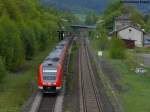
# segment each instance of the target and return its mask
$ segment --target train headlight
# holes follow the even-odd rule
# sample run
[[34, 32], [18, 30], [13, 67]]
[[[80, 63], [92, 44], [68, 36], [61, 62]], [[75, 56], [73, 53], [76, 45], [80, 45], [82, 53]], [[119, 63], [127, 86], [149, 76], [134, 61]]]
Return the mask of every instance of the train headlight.
[[48, 85], [51, 85], [51, 83], [48, 83]]
[[56, 85], [56, 81], [55, 83], [52, 84]]

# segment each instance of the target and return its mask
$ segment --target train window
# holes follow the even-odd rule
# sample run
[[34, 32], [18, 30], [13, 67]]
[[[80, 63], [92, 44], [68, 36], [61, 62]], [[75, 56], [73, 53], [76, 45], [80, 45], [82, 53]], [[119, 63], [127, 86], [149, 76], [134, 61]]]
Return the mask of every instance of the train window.
[[43, 72], [44, 76], [56, 76], [56, 72], [44, 72], [44, 74]]
[[47, 69], [43, 70], [43, 80], [46, 82], [54, 82], [56, 79], [56, 70], [50, 70]]
[[57, 57], [53, 58], [52, 57], [52, 61], [56, 62], [59, 61], [59, 58]]
[[60, 44], [60, 46], [64, 46], [66, 44]]
[[43, 72], [46, 73], [56, 73], [57, 71], [58, 70], [53, 70], [51, 69], [47, 66], [43, 68]]

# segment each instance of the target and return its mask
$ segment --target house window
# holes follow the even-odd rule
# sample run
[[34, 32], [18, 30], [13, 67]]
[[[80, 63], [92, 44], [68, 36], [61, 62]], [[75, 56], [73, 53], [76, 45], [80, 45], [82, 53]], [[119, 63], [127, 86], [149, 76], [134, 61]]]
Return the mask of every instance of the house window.
[[129, 29], [129, 33], [130, 32], [133, 30]]

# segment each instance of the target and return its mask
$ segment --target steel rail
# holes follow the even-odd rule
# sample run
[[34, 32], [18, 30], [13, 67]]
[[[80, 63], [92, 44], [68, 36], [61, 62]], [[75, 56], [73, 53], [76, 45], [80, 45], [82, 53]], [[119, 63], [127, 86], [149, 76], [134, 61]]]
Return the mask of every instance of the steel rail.
[[83, 40], [82, 42], [81, 49], [79, 49], [79, 54], [80, 52], [79, 59], [79, 65], [80, 79], [81, 79], [80, 81], [81, 91], [83, 109], [82, 111], [87, 112], [103, 112], [103, 109], [101, 104], [101, 100], [99, 98], [98, 93], [98, 89], [96, 84], [96, 80], [94, 78], [94, 74], [91, 66], [91, 62], [88, 56], [88, 53], [85, 46], [86, 46], [86, 44]]

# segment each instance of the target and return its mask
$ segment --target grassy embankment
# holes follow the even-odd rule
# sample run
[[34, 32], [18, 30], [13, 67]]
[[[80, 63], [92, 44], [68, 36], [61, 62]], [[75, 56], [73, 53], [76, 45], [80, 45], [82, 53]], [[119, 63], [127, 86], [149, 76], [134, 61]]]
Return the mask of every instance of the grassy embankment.
[[[36, 91], [37, 87], [37, 74], [38, 66], [48, 54], [52, 49], [56, 42], [52, 42], [54, 43], [50, 45], [48, 49], [42, 52], [40, 52], [35, 56], [33, 60], [29, 61], [26, 62], [26, 69], [19, 71], [21, 72], [15, 73], [9, 72], [7, 76], [5, 77], [3, 82], [0, 86], [1, 86], [0, 95], [0, 112], [20, 112], [20, 110], [22, 106], [28, 98], [33, 92], [33, 90]], [[32, 91], [32, 82], [34, 82], [34, 88]]]
[[[77, 73], [75, 73], [76, 71], [77, 55], [78, 57], [77, 53], [78, 55], [77, 51], [78, 53], [78, 47], [75, 42], [74, 42], [72, 46], [72, 50], [70, 55], [70, 59], [68, 69], [68, 73], [66, 75], [66, 87], [65, 94], [64, 109], [63, 108], [64, 112], [72, 112], [76, 110], [74, 109], [76, 106], [77, 105], [75, 100], [77, 99], [77, 96], [74, 96], [77, 94], [77, 90], [76, 88], [78, 87], [77, 82]], [[70, 103], [71, 102], [73, 103]]]

